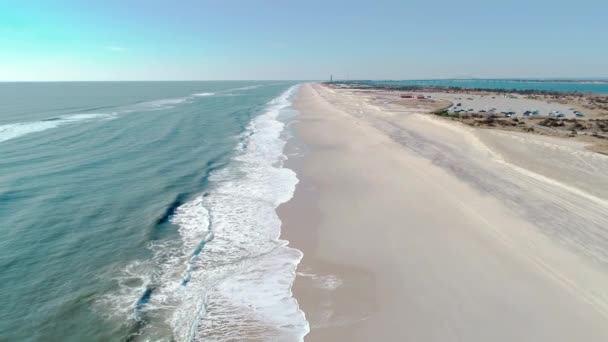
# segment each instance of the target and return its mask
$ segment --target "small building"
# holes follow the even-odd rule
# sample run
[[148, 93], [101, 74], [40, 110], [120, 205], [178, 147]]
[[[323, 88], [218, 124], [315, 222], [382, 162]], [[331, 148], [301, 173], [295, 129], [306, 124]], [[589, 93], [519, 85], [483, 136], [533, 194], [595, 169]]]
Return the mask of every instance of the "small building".
[[401, 98], [406, 98], [410, 99], [415, 97], [411, 94], [401, 94]]

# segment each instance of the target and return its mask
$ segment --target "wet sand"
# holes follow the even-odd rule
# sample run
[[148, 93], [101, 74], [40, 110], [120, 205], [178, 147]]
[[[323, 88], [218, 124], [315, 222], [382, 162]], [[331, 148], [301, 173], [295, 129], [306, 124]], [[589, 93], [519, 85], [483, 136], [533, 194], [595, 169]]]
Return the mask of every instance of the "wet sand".
[[[608, 341], [608, 209], [604, 179], [608, 169], [608, 158], [556, 141], [540, 141], [529, 151], [516, 144], [530, 144], [516, 139], [504, 146], [505, 137], [472, 129], [411, 111], [396, 111], [394, 107], [382, 107], [364, 95], [327, 89], [317, 84], [302, 85], [294, 104], [300, 113], [294, 127], [295, 137], [288, 146], [288, 166], [296, 171], [300, 180], [293, 199], [279, 208], [284, 238], [304, 253], [293, 291], [311, 326], [308, 341], [366, 341], [373, 340], [433, 341]], [[577, 167], [586, 172], [583, 180], [576, 179]], [[541, 162], [547, 151], [551, 151], [549, 164]], [[560, 163], [570, 167], [559, 173]]]

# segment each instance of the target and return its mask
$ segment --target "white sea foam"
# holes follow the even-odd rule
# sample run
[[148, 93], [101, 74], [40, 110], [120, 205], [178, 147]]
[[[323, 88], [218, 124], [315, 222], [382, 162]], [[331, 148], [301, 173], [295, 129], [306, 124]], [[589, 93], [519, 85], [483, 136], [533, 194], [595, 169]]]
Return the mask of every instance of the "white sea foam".
[[115, 117], [116, 116], [112, 113], [84, 113], [80, 114], [77, 114], [62, 116], [62, 120], [69, 121], [80, 121], [96, 119], [110, 119]]
[[39, 121], [15, 123], [10, 124], [0, 125], [0, 142], [16, 138], [28, 134], [39, 132], [58, 127], [62, 125], [70, 124], [82, 121], [88, 121], [98, 119], [110, 119], [114, 116], [110, 114], [90, 113], [86, 114], [80, 114], [68, 115], [50, 119]]
[[134, 106], [134, 110], [168, 109], [173, 108], [177, 105], [185, 103], [190, 103], [193, 99], [190, 97], [183, 97], [179, 98], [173, 98], [156, 100], [144, 102], [138, 104]]
[[340, 278], [335, 275], [319, 275], [310, 273], [302, 272], [298, 272], [296, 276], [312, 278], [316, 287], [321, 289], [333, 291], [342, 286], [343, 282]]
[[212, 96], [216, 94], [211, 92], [206, 92], [204, 93], [199, 93], [193, 94], [193, 96], [200, 97]]
[[[281, 223], [276, 213], [276, 207], [292, 197], [298, 179], [293, 171], [282, 167], [284, 141], [280, 138], [285, 125], [276, 118], [290, 105], [289, 99], [294, 87], [270, 102], [266, 112], [252, 120], [230, 166], [212, 175], [211, 182], [215, 185], [201, 203], [208, 211], [213, 240], [208, 242], [196, 260], [191, 260], [190, 281], [181, 293], [183, 303], [176, 308], [171, 321], [175, 335], [181, 340], [242, 340], [249, 339], [272, 340], [299, 340], [308, 332], [308, 323], [291, 294], [291, 289], [296, 267], [302, 256], [300, 251], [287, 247], [287, 242], [279, 240]], [[181, 219], [176, 215], [175, 220]]]
[[250, 90], [259, 88], [263, 86], [264, 85], [260, 84], [258, 85], [254, 85], [242, 87], [230, 89], [231, 90]]
[[309, 330], [309, 326], [291, 291], [297, 265], [302, 257], [302, 252], [287, 246], [287, 241], [280, 240], [280, 220], [276, 212], [277, 206], [289, 200], [293, 195], [298, 180], [294, 171], [282, 167], [284, 140], [282, 136], [285, 125], [277, 118], [289, 108], [293, 87], [269, 103], [264, 113], [253, 119], [242, 136], [242, 143], [237, 146], [231, 163], [226, 167], [211, 174], [209, 191], [178, 208], [171, 221], [179, 227], [180, 240], [156, 243], [150, 247], [154, 253], [152, 275], [141, 276], [147, 287], [155, 288], [150, 300], [137, 314], [133, 308], [142, 294], [142, 285], [120, 290], [105, 299], [111, 305], [123, 305], [114, 312], [124, 315], [124, 307], [131, 308], [127, 318], [140, 319], [139, 315], [145, 316], [147, 322], [140, 336], [152, 340], [167, 338], [167, 331], [171, 331], [171, 338], [181, 341], [209, 340], [216, 341], [241, 340], [302, 340]]
[[52, 128], [57, 127], [59, 124], [53, 121], [41, 121], [39, 122], [30, 122], [10, 124], [0, 126], [0, 142], [8, 140], [19, 137], [23, 135], [46, 130]]

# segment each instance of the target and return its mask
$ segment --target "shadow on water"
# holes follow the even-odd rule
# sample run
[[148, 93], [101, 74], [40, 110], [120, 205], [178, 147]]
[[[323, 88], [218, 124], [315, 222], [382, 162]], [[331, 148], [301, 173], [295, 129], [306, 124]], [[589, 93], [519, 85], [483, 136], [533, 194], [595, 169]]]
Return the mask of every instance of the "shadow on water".
[[[198, 192], [190, 193], [178, 193], [175, 197], [166, 207], [162, 213], [157, 219], [153, 228], [150, 234], [150, 240], [158, 240], [163, 238], [163, 232], [169, 227], [173, 226], [171, 219], [179, 208], [193, 198]], [[136, 320], [132, 327], [125, 341], [136, 341], [142, 334], [148, 323], [144, 310], [147, 304], [149, 304], [158, 285], [148, 285], [135, 304], [134, 308]], [[200, 185], [201, 189], [206, 189], [209, 183], [209, 178], [213, 172], [222, 168], [228, 163], [228, 159], [224, 157], [218, 157], [207, 161], [202, 169], [205, 170], [198, 181]], [[202, 251], [206, 243], [213, 238], [213, 234], [208, 234], [198, 245], [196, 249], [192, 252], [192, 257], [198, 256]], [[182, 280], [182, 286], [186, 286], [190, 280], [187, 274]], [[201, 195], [205, 197], [209, 194], [205, 192]]]
[[[185, 193], [179, 193], [175, 198], [169, 205], [165, 210], [163, 214], [157, 219], [156, 224], [157, 226], [169, 222], [169, 221], [179, 207], [184, 204], [186, 200], [189, 196]], [[154, 235], [152, 238], [155, 239]]]

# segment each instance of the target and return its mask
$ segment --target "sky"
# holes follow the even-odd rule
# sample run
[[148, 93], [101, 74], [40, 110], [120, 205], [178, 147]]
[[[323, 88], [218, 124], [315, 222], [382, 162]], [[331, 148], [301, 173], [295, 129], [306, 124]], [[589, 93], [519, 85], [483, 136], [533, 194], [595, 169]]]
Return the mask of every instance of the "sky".
[[325, 1], [191, 0], [156, 1], [152, 0], [56, 1], [0, 0], [0, 81], [149, 80], [225, 80], [274, 79], [323, 80], [333, 74], [335, 79], [413, 79], [471, 77], [501, 78], [524, 77], [569, 77], [608, 78], [608, 0], [512, 0], [508, 1], [478, 0]]

